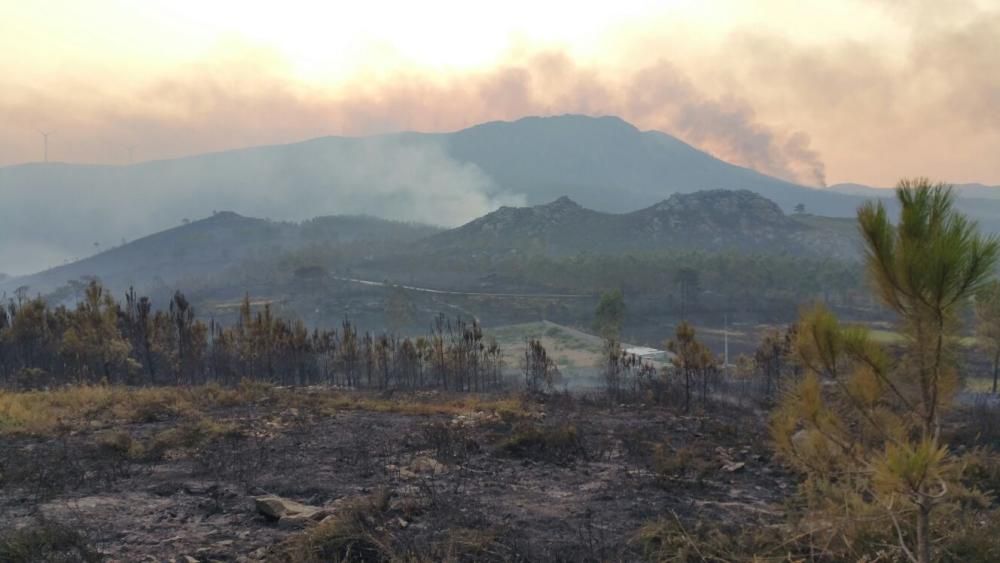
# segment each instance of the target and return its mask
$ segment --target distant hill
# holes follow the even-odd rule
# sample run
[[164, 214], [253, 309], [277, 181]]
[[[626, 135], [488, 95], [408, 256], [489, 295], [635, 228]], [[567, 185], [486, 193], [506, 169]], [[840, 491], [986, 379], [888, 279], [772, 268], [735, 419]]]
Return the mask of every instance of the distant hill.
[[30, 294], [46, 294], [65, 286], [70, 281], [93, 276], [112, 289], [120, 291], [130, 286], [143, 289], [159, 286], [171, 286], [179, 280], [188, 280], [219, 273], [229, 267], [250, 259], [266, 259], [315, 244], [347, 243], [354, 242], [365, 244], [386, 241], [408, 243], [439, 232], [439, 228], [425, 225], [397, 222], [363, 216], [334, 216], [320, 217], [299, 223], [271, 221], [247, 217], [231, 212], [218, 212], [210, 217], [147, 236], [78, 261], [46, 270], [36, 274], [0, 280], [0, 290], [11, 294], [17, 287], [28, 286]]
[[[72, 301], [83, 280], [94, 276], [117, 293], [134, 285], [139, 291], [165, 293], [182, 284], [185, 291], [199, 286], [201, 279], [216, 289], [228, 284], [229, 277], [250, 268], [262, 283], [274, 270], [289, 273], [296, 262], [378, 269], [379, 260], [403, 255], [418, 261], [448, 255], [504, 255], [517, 252], [548, 255], [601, 254], [670, 251], [786, 255], [849, 260], [857, 258], [860, 249], [853, 220], [802, 214], [787, 215], [775, 202], [747, 190], [713, 190], [673, 195], [657, 204], [627, 213], [608, 213], [585, 208], [566, 196], [541, 206], [503, 207], [450, 231], [426, 225], [390, 221], [364, 216], [325, 216], [301, 222], [277, 222], [223, 212], [129, 242], [81, 260], [30, 275], [0, 280], [0, 293], [12, 294], [18, 287], [27, 286], [29, 294], [53, 295], [56, 300]], [[312, 250], [314, 245], [352, 250], [347, 255]]]
[[554, 117], [528, 117], [512, 122], [491, 122], [469, 128], [446, 136], [450, 154], [461, 160], [474, 163], [502, 186], [524, 193], [529, 204], [539, 204], [567, 195], [586, 207], [605, 212], [623, 212], [651, 205], [673, 193], [720, 189], [755, 191], [790, 211], [796, 204], [803, 203], [824, 215], [852, 215], [861, 200], [852, 196], [801, 186], [725, 162], [661, 131], [643, 131], [616, 117], [594, 117], [566, 115]]
[[[530, 117], [511, 122], [492, 122], [445, 134], [403, 133], [364, 138], [326, 137], [293, 144], [252, 148], [123, 166], [96, 166], [53, 163], [0, 167], [0, 191], [6, 203], [0, 207], [0, 270], [21, 274], [92, 252], [94, 242], [103, 247], [177, 225], [186, 217], [199, 217], [214, 209], [230, 209], [245, 215], [282, 220], [298, 220], [331, 213], [356, 213], [449, 226], [456, 226], [504, 205], [540, 205], [564, 194], [588, 208], [603, 212], [620, 213], [653, 205], [674, 193], [721, 189], [753, 191], [769, 199], [788, 212], [801, 203], [813, 214], [849, 218], [865, 199], [892, 195], [882, 190], [811, 189], [724, 162], [665, 133], [640, 130], [616, 117], [561, 116]], [[974, 198], [960, 201], [959, 207], [993, 230], [1000, 230], [1000, 199], [985, 196], [990, 188], [969, 189]]]
[[[954, 184], [953, 187], [959, 197], [965, 199], [1000, 199], [1000, 186], [991, 186], [978, 183], [967, 183], [965, 184]], [[879, 197], [884, 196], [886, 188], [876, 188], [854, 183], [842, 183], [829, 186], [828, 190], [850, 195], [858, 195], [868, 197]]]
[[[447, 140], [449, 154], [461, 160], [474, 163], [506, 189], [525, 194], [527, 203], [539, 205], [566, 195], [588, 208], [608, 212], [624, 212], [651, 205], [672, 194], [705, 190], [750, 190], [770, 199], [788, 213], [801, 203], [809, 213], [831, 217], [854, 217], [859, 206], [868, 199], [884, 199], [893, 208], [892, 190], [843, 183], [829, 188], [813, 188], [792, 183], [723, 161], [664, 132], [643, 131], [616, 117], [595, 117], [565, 115], [553, 117], [528, 117], [512, 122], [489, 122], [441, 137]], [[959, 209], [977, 219], [989, 230], [1000, 232], [1000, 188], [974, 184], [956, 185]]]
[[782, 254], [843, 259], [857, 259], [860, 245], [852, 220], [799, 215], [787, 215], [772, 201], [750, 191], [711, 190], [685, 194], [675, 194], [652, 206], [628, 213], [614, 214], [587, 209], [565, 196], [547, 204], [521, 208], [505, 207], [460, 227], [426, 238], [419, 246], [429, 252], [477, 252], [486, 253], [535, 252], [557, 255], [568, 255], [582, 252], [605, 253], [670, 250], [690, 250], [766, 254]]

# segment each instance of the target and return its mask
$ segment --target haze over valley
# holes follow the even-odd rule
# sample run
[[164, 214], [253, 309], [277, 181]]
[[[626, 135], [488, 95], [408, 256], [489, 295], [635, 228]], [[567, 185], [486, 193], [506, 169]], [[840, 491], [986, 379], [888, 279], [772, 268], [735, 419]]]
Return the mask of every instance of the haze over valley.
[[408, 562], [1000, 562], [1000, 51], [1000, 6], [993, 0], [671, 1], [344, 2], [54, 0], [5, 3], [0, 15], [0, 562], [367, 563]]
[[[503, 206], [539, 205], [566, 196], [595, 211], [620, 213], [654, 205], [672, 194], [717, 189], [753, 191], [773, 201], [788, 213], [801, 203], [810, 214], [850, 218], [860, 203], [875, 196], [891, 201], [886, 192], [855, 185], [817, 189], [795, 184], [724, 162], [658, 130], [643, 132], [618, 118], [567, 115], [547, 118], [528, 117], [514, 122], [491, 122], [450, 134], [403, 133], [361, 138], [326, 137], [288, 145], [262, 147], [130, 165], [27, 164], [0, 168], [0, 187], [8, 201], [0, 210], [0, 255], [6, 274], [28, 274], [86, 256], [139, 237], [221, 210], [279, 221], [300, 221], [331, 214], [365, 214], [386, 219], [455, 227]], [[991, 230], [1000, 230], [1000, 199], [986, 186], [959, 187], [959, 207]]]

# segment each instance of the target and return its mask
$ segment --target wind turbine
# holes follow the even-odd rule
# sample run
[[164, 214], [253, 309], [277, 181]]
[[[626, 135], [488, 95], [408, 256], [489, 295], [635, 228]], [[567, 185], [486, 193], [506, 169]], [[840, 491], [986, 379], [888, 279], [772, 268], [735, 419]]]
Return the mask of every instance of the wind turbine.
[[47, 131], [42, 130], [38, 130], [38, 133], [42, 135], [44, 142], [44, 162], [48, 164], [48, 148], [49, 136], [55, 131], [51, 130]]

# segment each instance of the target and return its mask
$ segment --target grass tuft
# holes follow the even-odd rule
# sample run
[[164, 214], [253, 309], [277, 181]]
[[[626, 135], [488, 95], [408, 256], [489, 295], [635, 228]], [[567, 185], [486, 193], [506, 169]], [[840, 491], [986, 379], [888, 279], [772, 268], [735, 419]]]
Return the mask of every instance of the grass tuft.
[[339, 508], [336, 513], [328, 517], [315, 526], [289, 538], [282, 547], [280, 560], [297, 563], [346, 562], [379, 562], [392, 560], [392, 554], [383, 526], [389, 507], [389, 493], [381, 491], [368, 497], [360, 498]]

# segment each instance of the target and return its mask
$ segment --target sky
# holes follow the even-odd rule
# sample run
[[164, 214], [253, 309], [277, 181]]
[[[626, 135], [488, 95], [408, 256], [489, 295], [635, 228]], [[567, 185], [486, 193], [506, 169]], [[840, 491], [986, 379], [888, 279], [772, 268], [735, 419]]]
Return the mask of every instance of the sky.
[[117, 164], [257, 145], [290, 142], [325, 135], [364, 135], [403, 130], [450, 131], [488, 120], [568, 113], [621, 116], [642, 129], [660, 129], [731, 162], [809, 185], [856, 182], [889, 187], [900, 177], [922, 175], [951, 182], [1000, 183], [1000, 0], [698, 0], [605, 2], [522, 0], [489, 3], [451, 0], [349, 2], [300, 0], [265, 2], [218, 0], [0, 0], [0, 166], [43, 159], [42, 131], [49, 132], [49, 158], [56, 161]]

